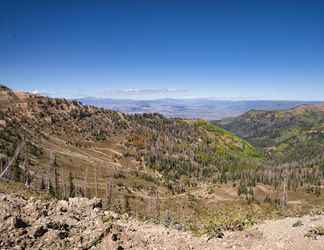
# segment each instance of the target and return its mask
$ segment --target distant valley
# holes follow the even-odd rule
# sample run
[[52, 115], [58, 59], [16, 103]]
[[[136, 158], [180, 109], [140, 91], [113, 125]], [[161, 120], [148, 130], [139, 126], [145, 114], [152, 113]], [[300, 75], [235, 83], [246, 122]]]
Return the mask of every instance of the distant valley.
[[103, 98], [94, 98], [82, 98], [78, 100], [85, 105], [92, 105], [126, 113], [159, 113], [167, 117], [172, 118], [196, 119], [217, 120], [225, 118], [238, 116], [250, 110], [278, 110], [289, 109], [304, 104], [315, 104], [320, 102], [300, 101], [282, 101], [260, 100], [242, 100], [238, 101], [207, 99], [168, 99], [146, 100], [119, 99]]

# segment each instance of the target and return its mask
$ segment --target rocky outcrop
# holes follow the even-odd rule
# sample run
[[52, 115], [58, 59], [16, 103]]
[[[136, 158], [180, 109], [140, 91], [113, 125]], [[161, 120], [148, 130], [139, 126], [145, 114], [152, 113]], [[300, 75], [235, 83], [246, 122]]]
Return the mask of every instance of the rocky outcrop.
[[117, 227], [112, 224], [112, 218], [117, 217], [113, 213], [102, 210], [102, 204], [100, 199], [71, 198], [67, 201], [63, 200], [41, 200], [34, 198], [26, 199], [19, 196], [0, 194], [0, 249], [89, 249], [94, 248], [108, 235], [112, 235], [115, 247], [122, 246], [118, 239], [118, 232]]

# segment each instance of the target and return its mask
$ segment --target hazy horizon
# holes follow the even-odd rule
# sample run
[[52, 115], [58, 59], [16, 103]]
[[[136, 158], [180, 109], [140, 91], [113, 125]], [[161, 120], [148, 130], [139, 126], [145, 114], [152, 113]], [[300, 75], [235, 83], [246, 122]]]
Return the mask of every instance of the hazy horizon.
[[[293, 102], [297, 101], [304, 102], [302, 101], [309, 102], [324, 102], [324, 98], [322, 99], [269, 99], [258, 97], [229, 97], [207, 96], [178, 96], [180, 97], [172, 96], [162, 96], [154, 98], [150, 97], [143, 97], [139, 96], [135, 97], [129, 96], [111, 96], [107, 95], [103, 96], [87, 95], [72, 95], [61, 93], [60, 94], [56, 93], [48, 93], [33, 89], [22, 89], [12, 88], [15, 91], [19, 91], [46, 96], [53, 98], [79, 99], [96, 99], [101, 100], [108, 99], [106, 100], [127, 101], [148, 101], [171, 100], [178, 100], [182, 101], [199, 100], [219, 101], [230, 102], [253, 101], [268, 101]], [[2, 85], [11, 88], [8, 84], [0, 83]]]

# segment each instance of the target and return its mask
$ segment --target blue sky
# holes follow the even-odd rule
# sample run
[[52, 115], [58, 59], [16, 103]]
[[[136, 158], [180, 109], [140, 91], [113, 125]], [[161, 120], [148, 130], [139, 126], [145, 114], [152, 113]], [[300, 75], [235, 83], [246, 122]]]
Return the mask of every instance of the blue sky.
[[324, 1], [260, 0], [216, 0], [212, 1], [158, 0], [75, 1], [69, 0], [5, 0], [0, 2], [0, 82], [12, 88], [70, 97], [83, 96], [148, 99], [166, 97], [214, 97], [224, 99], [279, 99], [324, 100]]

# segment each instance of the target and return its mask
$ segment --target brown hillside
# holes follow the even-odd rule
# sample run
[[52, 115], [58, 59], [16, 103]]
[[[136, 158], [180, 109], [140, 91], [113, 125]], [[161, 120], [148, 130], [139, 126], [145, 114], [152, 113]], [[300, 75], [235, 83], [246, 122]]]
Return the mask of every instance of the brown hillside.
[[[170, 193], [180, 193], [193, 186], [203, 181], [212, 181], [218, 178], [224, 178], [224, 172], [239, 167], [244, 167], [248, 162], [250, 167], [256, 153], [253, 148], [247, 143], [216, 127], [205, 122], [191, 122], [175, 119], [167, 119], [158, 114], [128, 115], [91, 106], [85, 106], [76, 101], [70, 101], [63, 99], [54, 99], [32, 94], [12, 91], [5, 87], [1, 87], [0, 92], [1, 111], [0, 116], [0, 131], [1, 173], [5, 172], [3, 178], [22, 182], [36, 189], [47, 189], [60, 198], [72, 196], [103, 197], [109, 199], [113, 195], [115, 201], [127, 199], [136, 207], [146, 206], [145, 199], [152, 198], [152, 194], [157, 192], [163, 195]], [[6, 172], [5, 168], [11, 160], [12, 164]]]
[[293, 109], [293, 111], [299, 113], [303, 113], [307, 111], [313, 111], [324, 112], [324, 103], [320, 103], [322, 104], [306, 105], [302, 105], [297, 107]]

